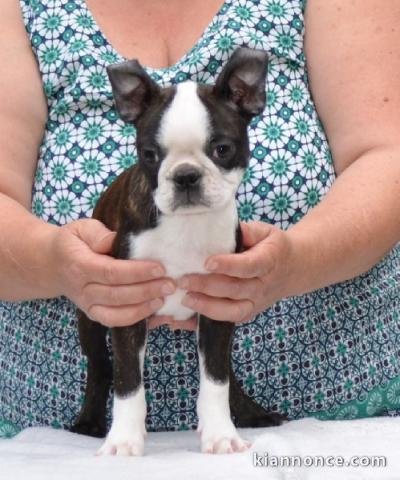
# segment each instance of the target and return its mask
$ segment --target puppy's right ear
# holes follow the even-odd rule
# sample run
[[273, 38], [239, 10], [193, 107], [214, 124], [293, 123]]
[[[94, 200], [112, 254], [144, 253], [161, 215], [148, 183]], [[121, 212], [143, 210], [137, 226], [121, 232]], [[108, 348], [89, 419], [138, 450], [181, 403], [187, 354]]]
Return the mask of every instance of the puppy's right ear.
[[130, 60], [121, 63], [108, 66], [106, 70], [110, 81], [117, 110], [121, 118], [126, 122], [135, 123], [154, 98], [160, 94], [160, 88], [145, 71], [137, 60]]

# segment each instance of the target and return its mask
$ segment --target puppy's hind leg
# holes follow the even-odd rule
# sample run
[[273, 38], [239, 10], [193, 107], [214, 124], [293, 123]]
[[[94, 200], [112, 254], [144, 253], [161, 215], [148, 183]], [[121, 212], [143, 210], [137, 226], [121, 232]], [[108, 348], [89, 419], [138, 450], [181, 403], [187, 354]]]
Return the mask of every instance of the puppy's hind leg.
[[143, 382], [143, 369], [147, 336], [147, 320], [145, 319], [127, 327], [112, 328], [112, 337], [114, 372], [114, 396], [112, 425], [104, 444], [98, 451], [98, 455], [142, 455], [144, 448], [144, 437], [146, 433], [145, 425], [146, 409], [145, 392]]
[[278, 426], [288, 420], [284, 415], [266, 410], [249, 396], [242, 391], [235, 377], [232, 367], [230, 366], [230, 387], [229, 398], [231, 411], [234, 417], [236, 427], [243, 428], [252, 427], [250, 428], [261, 427]]
[[112, 380], [112, 366], [108, 353], [106, 343], [106, 338], [107, 328], [100, 324], [89, 319], [82, 311], [78, 311], [78, 328], [80, 341], [83, 353], [87, 356], [88, 362], [88, 369], [84, 403], [77, 419], [74, 424], [70, 429], [71, 432], [97, 437], [103, 437], [107, 434], [106, 419], [106, 408], [107, 400]]

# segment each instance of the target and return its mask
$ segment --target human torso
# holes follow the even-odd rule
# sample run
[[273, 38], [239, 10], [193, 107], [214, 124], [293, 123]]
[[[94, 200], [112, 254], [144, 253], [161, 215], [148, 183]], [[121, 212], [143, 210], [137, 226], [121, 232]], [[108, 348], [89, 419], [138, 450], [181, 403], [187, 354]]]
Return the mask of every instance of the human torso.
[[119, 53], [128, 58], [136, 58], [143, 64], [153, 68], [166, 68], [175, 63], [194, 45], [214, 16], [223, 4], [223, 0], [167, 0], [152, 0], [148, 1], [136, 0], [118, 0], [110, 2], [109, 0], [87, 0], [87, 5], [106, 37]]

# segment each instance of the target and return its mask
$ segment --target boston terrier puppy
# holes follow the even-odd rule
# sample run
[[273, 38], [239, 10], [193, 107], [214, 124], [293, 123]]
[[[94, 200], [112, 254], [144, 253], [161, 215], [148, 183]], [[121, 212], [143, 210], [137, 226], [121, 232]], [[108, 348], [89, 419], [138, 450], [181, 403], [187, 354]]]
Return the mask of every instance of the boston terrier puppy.
[[[117, 110], [121, 119], [136, 126], [138, 163], [122, 173], [102, 195], [92, 215], [117, 233], [111, 255], [120, 259], [148, 259], [160, 261], [166, 268], [167, 276], [176, 279], [187, 273], [207, 273], [203, 265], [210, 254], [241, 252], [241, 234], [235, 199], [235, 194], [248, 164], [249, 150], [247, 127], [251, 119], [263, 111], [265, 104], [265, 84], [267, 57], [263, 51], [241, 48], [236, 50], [219, 75], [215, 85], [198, 84], [189, 81], [161, 89], [147, 74], [136, 59], [107, 67]], [[72, 431], [98, 437], [106, 435], [106, 403], [112, 379], [114, 383], [113, 419], [111, 428], [98, 454], [142, 455], [144, 446], [146, 406], [143, 382], [143, 367], [147, 336], [147, 319], [142, 320], [130, 326], [111, 329], [113, 369], [106, 346], [106, 327], [88, 318], [82, 311], [78, 311], [79, 336], [83, 352], [88, 357], [88, 374], [84, 404]], [[197, 331], [200, 385], [197, 407], [202, 452], [226, 453], [245, 450], [250, 445], [240, 437], [231, 418], [232, 413], [237, 427], [251, 427], [279, 425], [284, 417], [276, 413], [269, 413], [242, 392], [233, 374], [230, 359], [230, 353], [234, 324], [228, 320], [218, 322], [199, 314]], [[180, 303], [186, 291], [179, 289], [168, 297], [156, 314], [171, 315], [180, 321], [190, 317], [195, 313]]]

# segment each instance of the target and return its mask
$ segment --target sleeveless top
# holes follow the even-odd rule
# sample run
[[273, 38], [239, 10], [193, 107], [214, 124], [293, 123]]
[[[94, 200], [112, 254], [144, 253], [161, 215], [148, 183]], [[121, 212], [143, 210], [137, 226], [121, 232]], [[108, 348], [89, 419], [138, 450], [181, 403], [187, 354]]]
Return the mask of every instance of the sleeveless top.
[[[313, 416], [324, 419], [362, 417], [400, 412], [399, 317], [400, 249], [399, 244], [368, 272], [353, 279], [300, 296], [283, 299], [248, 323], [236, 327], [232, 348], [232, 365], [243, 389], [267, 408], [285, 413], [292, 419]], [[330, 150], [310, 92], [303, 46], [304, 22], [304, 4], [302, 0], [226, 0], [192, 49], [170, 68], [146, 70], [162, 87], [189, 80], [212, 84], [225, 62], [238, 46], [263, 49], [269, 53], [270, 61], [267, 76], [267, 105], [262, 115], [254, 119], [249, 128], [251, 151], [250, 163], [237, 194], [237, 207], [242, 221], [266, 221], [285, 229], [299, 220], [324, 197], [336, 178]], [[32, 212], [43, 220], [59, 225], [81, 218], [89, 217], [100, 194], [113, 179], [136, 161], [135, 129], [121, 120], [116, 113], [105, 66], [125, 60], [102, 34], [84, 0], [20, 0], [22, 15], [41, 74], [48, 104], [48, 119], [40, 148], [33, 188]], [[80, 351], [74, 305], [65, 297], [55, 299], [0, 303], [0, 435], [10, 437], [23, 427], [45, 425], [63, 428], [71, 426], [81, 407], [86, 379], [86, 359]], [[144, 371], [144, 381], [148, 410], [146, 426], [149, 431], [191, 429], [197, 426], [196, 401], [199, 385], [195, 332], [179, 330], [172, 333], [166, 325], [149, 332]], [[111, 394], [108, 405], [108, 422], [111, 417]]]

